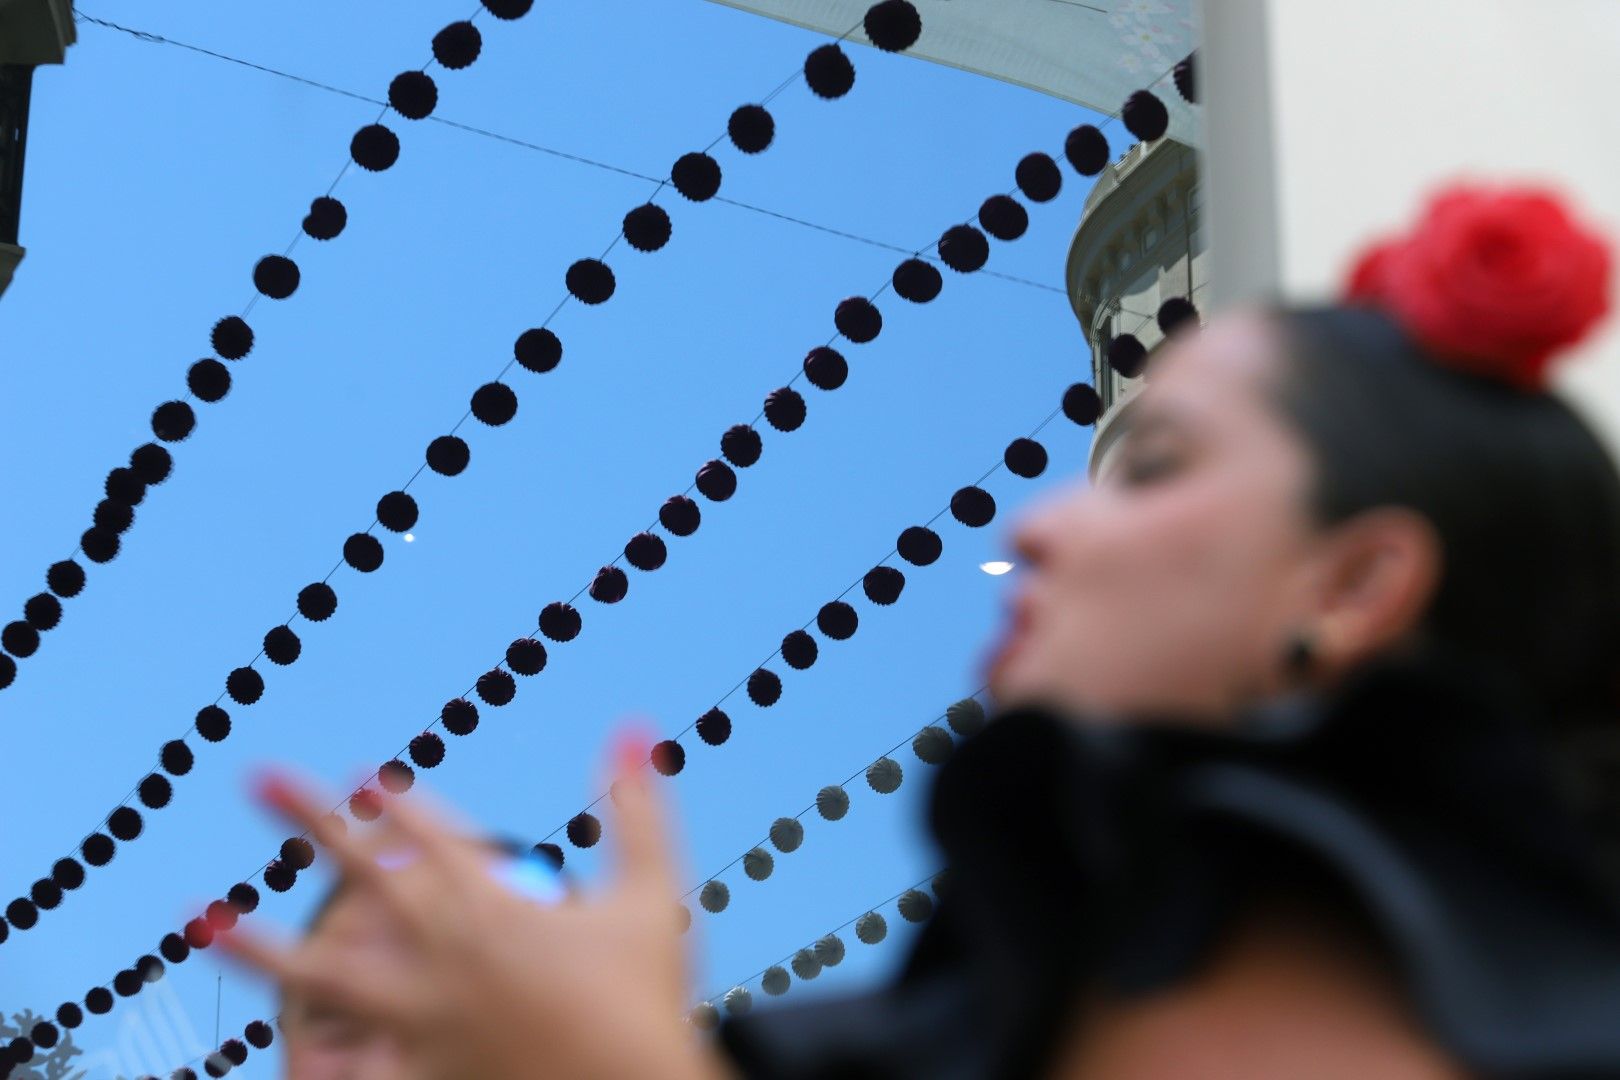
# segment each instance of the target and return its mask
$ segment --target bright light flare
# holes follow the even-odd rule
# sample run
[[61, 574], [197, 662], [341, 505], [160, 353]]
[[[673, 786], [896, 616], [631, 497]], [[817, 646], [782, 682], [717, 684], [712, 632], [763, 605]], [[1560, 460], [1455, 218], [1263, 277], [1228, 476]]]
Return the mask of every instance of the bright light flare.
[[1003, 561], [989, 561], [981, 564], [979, 568], [987, 575], [999, 577], [1010, 572], [1015, 568], [1013, 562]]
[[415, 538], [414, 533], [406, 533], [403, 537], [404, 541], [408, 543], [414, 542]]

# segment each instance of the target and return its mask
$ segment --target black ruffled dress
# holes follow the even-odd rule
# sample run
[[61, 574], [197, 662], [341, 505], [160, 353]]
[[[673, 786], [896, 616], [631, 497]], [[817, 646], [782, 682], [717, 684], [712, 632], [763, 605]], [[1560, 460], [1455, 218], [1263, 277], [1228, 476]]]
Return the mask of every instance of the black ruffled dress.
[[1620, 900], [1599, 869], [1596, 846], [1561, 794], [1537, 733], [1546, 729], [1533, 704], [1490, 674], [1431, 659], [1372, 665], [1326, 699], [1279, 699], [1221, 733], [1160, 724], [1081, 724], [1035, 711], [1006, 714], [961, 748], [939, 777], [932, 799], [932, 824], [951, 870], [947, 894], [894, 985], [875, 993], [728, 1020], [721, 1043], [744, 1075], [776, 1080], [1039, 1077], [1053, 1066], [1088, 986], [1126, 995], [1165, 988], [1192, 974], [1248, 904], [1273, 891], [1354, 918], [1395, 970], [1417, 1022], [1459, 1063], [1484, 1077], [1620, 1078]]

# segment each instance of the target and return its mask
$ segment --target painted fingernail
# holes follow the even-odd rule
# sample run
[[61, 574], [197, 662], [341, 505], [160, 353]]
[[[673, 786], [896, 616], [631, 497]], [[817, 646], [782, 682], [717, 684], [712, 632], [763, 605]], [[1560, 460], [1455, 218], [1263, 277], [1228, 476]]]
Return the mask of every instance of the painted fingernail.
[[632, 774], [649, 761], [653, 742], [640, 728], [622, 730], [616, 738], [615, 759], [618, 773], [622, 775]]

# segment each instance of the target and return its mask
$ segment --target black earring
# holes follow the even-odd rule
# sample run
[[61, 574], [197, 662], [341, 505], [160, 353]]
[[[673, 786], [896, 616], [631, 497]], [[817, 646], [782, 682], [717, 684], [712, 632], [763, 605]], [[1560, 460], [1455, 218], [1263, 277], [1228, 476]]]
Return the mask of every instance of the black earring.
[[1293, 682], [1302, 682], [1307, 680], [1315, 668], [1317, 659], [1315, 644], [1311, 636], [1305, 631], [1297, 631], [1291, 636], [1284, 655], [1284, 670]]

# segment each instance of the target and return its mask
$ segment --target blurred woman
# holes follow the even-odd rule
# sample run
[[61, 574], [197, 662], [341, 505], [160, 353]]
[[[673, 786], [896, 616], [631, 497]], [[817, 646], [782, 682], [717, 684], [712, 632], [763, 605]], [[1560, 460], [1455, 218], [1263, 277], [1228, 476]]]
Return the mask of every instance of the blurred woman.
[[[492, 885], [448, 828], [406, 802], [371, 839], [327, 835], [314, 799], [279, 781], [269, 801], [332, 845], [350, 882], [398, 920], [405, 945], [380, 968], [314, 943], [284, 951], [236, 934], [230, 947], [290, 986], [393, 1032], [430, 1076], [909, 1077], [1620, 1077], [1620, 561], [1620, 476], [1591, 431], [1544, 387], [1549, 365], [1606, 311], [1611, 257], [1552, 197], [1537, 192], [1458, 189], [1435, 201], [1417, 229], [1363, 259], [1341, 306], [1244, 311], [1172, 340], [1152, 361], [1120, 442], [1095, 486], [1078, 486], [1024, 521], [1014, 539], [1025, 571], [990, 678], [1001, 716], [948, 763], [932, 796], [931, 823], [953, 869], [945, 898], [895, 985], [859, 997], [733, 1019], [712, 1044], [681, 1023], [685, 986], [672, 902], [678, 888], [641, 748], [625, 752], [618, 785], [619, 880], [596, 900], [544, 910]], [[403, 872], [380, 869], [374, 855], [392, 844], [425, 853]]]

